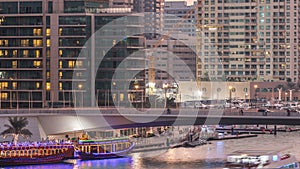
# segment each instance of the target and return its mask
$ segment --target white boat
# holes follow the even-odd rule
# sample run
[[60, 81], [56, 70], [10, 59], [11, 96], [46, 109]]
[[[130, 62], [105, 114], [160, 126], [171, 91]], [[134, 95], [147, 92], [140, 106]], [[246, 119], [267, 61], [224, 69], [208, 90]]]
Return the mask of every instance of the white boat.
[[291, 154], [287, 154], [281, 153], [277, 151], [261, 150], [246, 150], [242, 151], [236, 151], [228, 155], [227, 156], [226, 168], [254, 168], [252, 169], [259, 168], [299, 168], [299, 164], [297, 159], [296, 158], [296, 157]]

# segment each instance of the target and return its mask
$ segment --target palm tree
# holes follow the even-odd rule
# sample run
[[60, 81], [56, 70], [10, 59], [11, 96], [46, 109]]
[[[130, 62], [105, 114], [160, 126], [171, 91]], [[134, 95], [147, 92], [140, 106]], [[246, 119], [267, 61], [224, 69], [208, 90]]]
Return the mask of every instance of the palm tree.
[[13, 138], [13, 143], [16, 144], [17, 144], [19, 136], [21, 135], [23, 138], [27, 138], [32, 136], [32, 134], [29, 130], [25, 128], [28, 124], [29, 123], [26, 117], [9, 117], [8, 120], [10, 124], [11, 125], [5, 124], [4, 123], [4, 127], [7, 127], [7, 129], [0, 133], [5, 139], [8, 136], [12, 136]]

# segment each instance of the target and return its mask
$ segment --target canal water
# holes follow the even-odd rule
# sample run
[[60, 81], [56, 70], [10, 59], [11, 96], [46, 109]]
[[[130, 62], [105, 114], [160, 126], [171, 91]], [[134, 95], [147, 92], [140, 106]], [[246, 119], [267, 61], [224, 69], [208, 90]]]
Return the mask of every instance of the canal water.
[[123, 158], [100, 160], [87, 161], [73, 160], [71, 164], [62, 163], [58, 164], [40, 165], [13, 167], [8, 167], [6, 168], [21, 169], [93, 169], [157, 169], [181, 169], [218, 168], [222, 168], [226, 155], [234, 151], [241, 150], [281, 150], [284, 152], [289, 152], [295, 155], [300, 162], [300, 132], [279, 132], [276, 136], [272, 135], [258, 135], [258, 137], [231, 140], [217, 141], [213, 141], [209, 144], [193, 148], [180, 148], [151, 152], [135, 153], [128, 156], [130, 157]]

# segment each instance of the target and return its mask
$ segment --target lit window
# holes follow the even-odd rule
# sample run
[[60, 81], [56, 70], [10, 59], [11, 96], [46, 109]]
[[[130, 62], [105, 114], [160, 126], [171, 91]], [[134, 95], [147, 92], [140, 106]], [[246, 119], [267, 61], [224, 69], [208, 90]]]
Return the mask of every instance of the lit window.
[[60, 80], [62, 78], [63, 74], [64, 73], [60, 71], [59, 74]]
[[61, 50], [59, 50], [59, 56], [62, 57], [63, 55], [63, 51]]
[[42, 46], [42, 40], [38, 39], [34, 39], [33, 41], [33, 45], [34, 47], [38, 47]]
[[61, 37], [62, 33], [62, 28], [59, 28], [59, 34]]
[[83, 86], [82, 84], [78, 84], [78, 89], [81, 90]]
[[69, 61], [68, 64], [69, 69], [70, 68], [74, 68], [75, 66], [75, 61]]
[[47, 28], [46, 31], [46, 36], [50, 36], [51, 31], [50, 28]]
[[77, 61], [76, 64], [77, 67], [82, 67], [82, 61]]
[[7, 46], [8, 44], [8, 40], [0, 40], [0, 46]]
[[18, 51], [17, 50], [13, 50], [13, 57], [16, 57], [18, 53]]
[[0, 89], [7, 89], [8, 87], [8, 82], [1, 82], [0, 85]]
[[39, 89], [40, 87], [40, 82], [36, 82], [36, 89]]
[[41, 65], [41, 61], [34, 61], [34, 67], [35, 67], [39, 68]]
[[1, 99], [3, 100], [7, 100], [8, 98], [8, 93], [1, 93]]
[[17, 61], [12, 61], [12, 68], [17, 68]]
[[21, 42], [21, 46], [29, 46], [29, 39], [22, 39]]
[[46, 72], [46, 78], [49, 79], [50, 79], [50, 72], [48, 72], [50, 71]]
[[82, 77], [82, 72], [76, 72], [76, 77]]
[[61, 81], [59, 84], [59, 90], [62, 90], [62, 86], [63, 86]]
[[49, 47], [51, 46], [51, 42], [50, 39], [47, 39], [46, 42], [46, 46]]
[[59, 61], [59, 68], [62, 68], [63, 66], [62, 61]]
[[124, 94], [122, 93], [120, 93], [120, 101], [124, 101]]
[[13, 82], [12, 84], [12, 88], [15, 89], [17, 89], [17, 82]]
[[35, 53], [36, 58], [39, 58], [40, 56], [40, 51], [38, 50], [36, 50]]
[[41, 36], [42, 34], [42, 30], [39, 28], [34, 28], [33, 31], [33, 35], [36, 36]]
[[0, 50], [0, 56], [3, 56], [4, 54], [3, 50]]
[[47, 82], [46, 85], [46, 90], [51, 90], [51, 86], [50, 82]]
[[23, 50], [23, 57], [28, 57], [29, 51], [27, 50]]

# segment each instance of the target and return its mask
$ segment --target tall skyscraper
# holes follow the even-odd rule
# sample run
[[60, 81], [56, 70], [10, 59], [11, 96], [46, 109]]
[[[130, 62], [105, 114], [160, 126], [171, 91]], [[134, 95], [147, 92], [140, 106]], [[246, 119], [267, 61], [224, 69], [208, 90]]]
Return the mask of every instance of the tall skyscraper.
[[145, 31], [147, 34], [147, 38], [149, 39], [157, 37], [156, 35], [160, 33], [163, 27], [163, 20], [164, 8], [165, 0], [134, 0], [133, 5], [134, 3], [134, 10], [135, 12], [144, 13], [145, 15]]
[[195, 10], [195, 4], [188, 6], [186, 1], [167, 1], [166, 3], [165, 1], [164, 18], [164, 23], [163, 27], [164, 31], [181, 32], [182, 34], [194, 37], [196, 36], [196, 19], [195, 15], [197, 10]]
[[284, 81], [299, 82], [299, 42], [300, 38], [299, 33], [299, 6], [300, 2], [296, 0], [198, 0], [199, 5], [198, 12], [198, 28], [204, 36], [199, 42], [201, 45], [200, 56], [202, 61], [198, 67], [199, 79], [206, 80], [225, 79], [229, 81]]
[[[105, 105], [113, 105], [113, 100], [117, 100], [121, 104], [129, 99], [129, 89], [116, 87], [123, 83], [131, 80], [133, 72], [125, 68], [123, 76], [116, 81], [112, 82], [112, 77], [119, 64], [128, 56], [144, 47], [145, 44], [143, 35], [130, 36], [135, 32], [141, 32], [142, 28], [139, 24], [139, 15], [132, 15], [132, 4], [124, 4], [128, 8], [110, 8], [110, 4], [108, 0], [91, 1], [92, 0], [40, 0], [42, 1], [24, 0], [14, 1], [10, 0], [0, 1], [0, 60], [0, 108], [32, 108], [73, 106], [80, 107], [84, 106]], [[144, 64], [144, 56], [136, 54], [134, 59], [127, 59], [128, 63], [140, 65]], [[142, 72], [135, 80], [140, 86], [139, 91], [142, 93], [144, 77]], [[97, 34], [97, 31], [110, 24], [111, 29], [102, 34]], [[99, 60], [100, 52], [104, 56], [100, 65], [95, 64]], [[115, 93], [110, 92], [111, 86], [115, 86], [117, 89]], [[144, 66], [135, 68], [135, 70], [143, 72]], [[96, 39], [100, 37], [105, 40]]]

